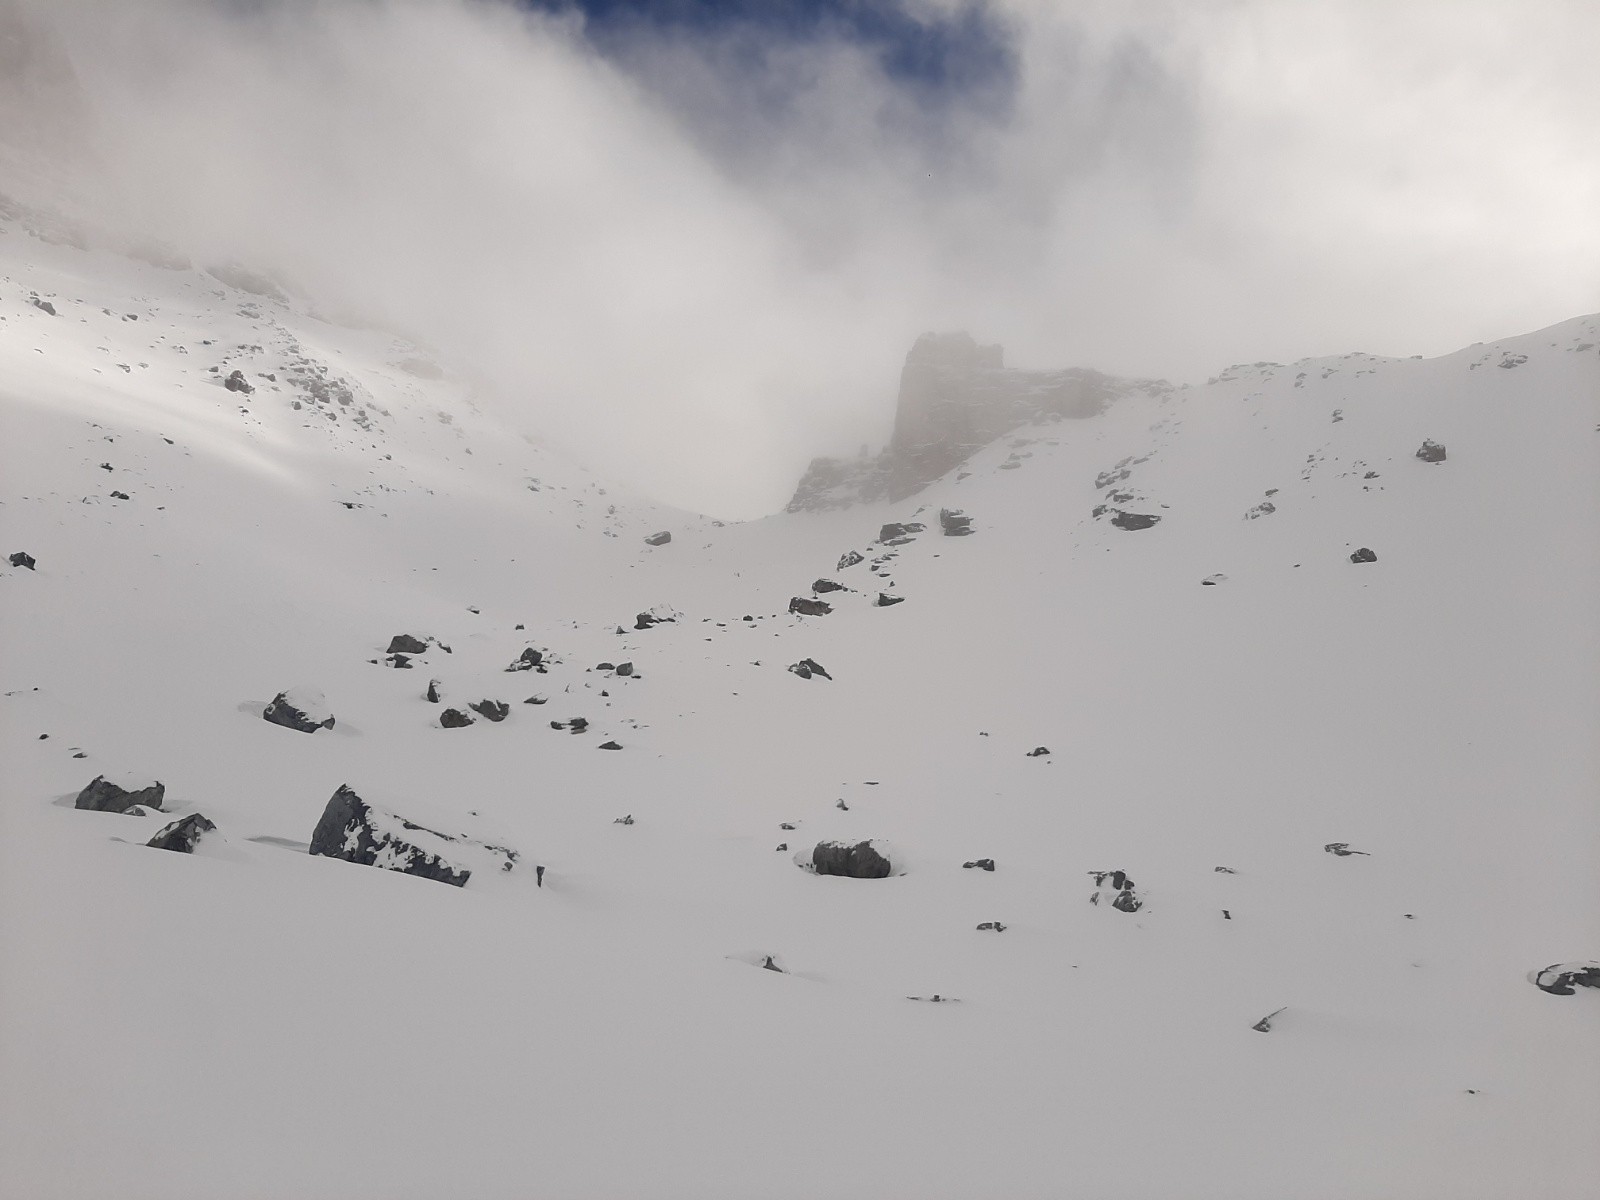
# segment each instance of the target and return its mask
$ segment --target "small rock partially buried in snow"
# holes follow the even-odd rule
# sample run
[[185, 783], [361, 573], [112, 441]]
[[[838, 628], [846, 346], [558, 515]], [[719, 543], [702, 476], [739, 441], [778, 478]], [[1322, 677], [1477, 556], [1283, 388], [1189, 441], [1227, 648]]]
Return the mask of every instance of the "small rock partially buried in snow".
[[216, 830], [216, 825], [202, 814], [192, 813], [165, 826], [145, 844], [150, 847], [184, 853], [192, 853], [203, 835]]
[[126, 788], [108, 780], [103, 775], [97, 777], [77, 795], [74, 807], [80, 810], [127, 813], [137, 805], [160, 811], [164, 798], [164, 784], [158, 781], [134, 788]]
[[1353, 552], [1349, 557], [1353, 564], [1377, 562], [1377, 556], [1374, 551], [1369, 548], [1363, 547]]
[[319, 729], [333, 729], [336, 720], [328, 709], [322, 692], [306, 688], [295, 688], [278, 694], [263, 710], [262, 717], [269, 722], [305, 733], [314, 733]]
[[1563, 995], [1575, 994], [1575, 987], [1600, 988], [1600, 962], [1560, 963], [1529, 973], [1528, 978], [1536, 986], [1550, 994]]
[[652, 546], [661, 546], [670, 543], [672, 539], [672, 535], [670, 531], [663, 530], [644, 537], [645, 544]]

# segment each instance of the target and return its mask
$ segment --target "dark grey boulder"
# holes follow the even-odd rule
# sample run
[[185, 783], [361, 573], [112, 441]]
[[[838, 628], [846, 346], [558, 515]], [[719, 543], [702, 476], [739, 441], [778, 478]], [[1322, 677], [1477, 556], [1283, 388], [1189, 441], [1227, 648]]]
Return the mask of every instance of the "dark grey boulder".
[[1136, 893], [1133, 882], [1123, 870], [1089, 872], [1094, 879], [1096, 890], [1091, 896], [1090, 903], [1098, 905], [1104, 893], [1109, 893], [1108, 904], [1114, 909], [1128, 913], [1137, 912], [1143, 905], [1143, 900]]
[[488, 698], [469, 704], [469, 708], [478, 713], [491, 722], [497, 723], [503, 721], [509, 713], [510, 709], [509, 704]]
[[1369, 548], [1363, 547], [1357, 550], [1350, 555], [1350, 561], [1353, 563], [1368, 563], [1377, 561], [1377, 557], [1374, 551]]
[[888, 607], [904, 602], [905, 597], [891, 594], [886, 592], [880, 592], [875, 601], [875, 606], [880, 607]]
[[829, 672], [813, 659], [807, 658], [787, 667], [788, 671], [795, 674], [804, 679], [808, 679], [815, 675], [831, 680], [833, 679]]
[[523, 650], [517, 659], [505, 668], [507, 673], [532, 670], [542, 673], [547, 673], [544, 652], [534, 647], [528, 647]]
[[598, 749], [610, 751], [617, 751], [623, 748], [621, 744], [613, 740], [599, 744]]
[[845, 590], [845, 585], [826, 578], [818, 578], [812, 585], [812, 593], [827, 593]]
[[525, 699], [522, 703], [533, 705], [542, 705], [548, 703], [548, 697], [542, 694], [536, 694]]
[[604, 661], [597, 664], [594, 669], [598, 671], [615, 671], [615, 664], [608, 661]]
[[224, 385], [227, 390], [243, 394], [250, 394], [256, 389], [248, 383], [241, 370], [235, 369], [224, 379]]
[[441, 713], [439, 723], [444, 728], [461, 728], [469, 726], [475, 723], [475, 719], [459, 709], [448, 708]]
[[78, 794], [74, 805], [75, 809], [121, 813], [125, 813], [137, 806], [161, 811], [164, 796], [164, 784], [158, 781], [137, 789], [129, 790], [109, 781], [103, 775], [97, 777]]
[[513, 869], [519, 857], [516, 851], [418, 825], [397, 814], [367, 802], [347, 785], [341, 785], [330, 799], [312, 834], [310, 853], [464, 887], [474, 870], [470, 862], [494, 865], [505, 872]]
[[301, 732], [314, 733], [320, 729], [332, 729], [335, 725], [335, 717], [323, 706], [321, 695], [296, 689], [289, 692], [281, 692], [263, 709], [262, 716], [266, 721]]
[[441, 702], [441, 681], [437, 679], [431, 679], [425, 693], [425, 697], [428, 702], [437, 704]]
[[403, 654], [392, 654], [387, 657], [386, 661], [395, 669], [413, 669], [413, 665], [407, 655]]
[[660, 531], [644, 537], [644, 540], [647, 545], [654, 546], [661, 546], [670, 543], [672, 539], [672, 534], [668, 531]]
[[1159, 515], [1134, 513], [1116, 510], [1111, 518], [1111, 524], [1117, 528], [1130, 531], [1147, 529], [1153, 526], [1162, 519]]
[[824, 841], [817, 844], [812, 853], [811, 862], [816, 874], [868, 879], [887, 878], [891, 873], [893, 864], [869, 840], [853, 844], [835, 841]]
[[939, 519], [944, 536], [965, 536], [974, 532], [971, 526], [972, 518], [959, 509], [941, 509], [939, 513]]
[[787, 610], [792, 614], [812, 616], [829, 614], [832, 610], [832, 605], [824, 601], [802, 597], [792, 597]]
[[425, 653], [429, 649], [426, 641], [407, 634], [399, 634], [393, 636], [385, 651], [386, 654], [395, 654], [418, 655]]
[[616, 664], [614, 674], [620, 677], [628, 677], [633, 676], [635, 670], [634, 665], [630, 660]]
[[1026, 753], [1028, 757], [1038, 757], [1050, 755], [1049, 749], [1044, 746], [1039, 746]]
[[176, 820], [164, 827], [145, 844], [150, 847], [184, 853], [192, 853], [203, 834], [216, 830], [215, 824], [199, 813], [194, 813]]
[[911, 539], [912, 535], [922, 532], [926, 527], [922, 522], [906, 522], [904, 523], [887, 523], [881, 526], [878, 538], [879, 542], [886, 545], [892, 545], [903, 544]]
[[56, 309], [51, 302], [42, 300], [36, 297], [31, 297], [29, 302], [35, 307], [49, 315], [53, 316], [57, 315]]
[[37, 561], [28, 553], [20, 551], [10, 554], [9, 561], [11, 566], [35, 570]]
[[1436, 463], [1445, 461], [1447, 456], [1445, 445], [1426, 438], [1415, 453], [1415, 457], [1425, 462]]
[[852, 550], [845, 553], [838, 561], [836, 569], [841, 571], [851, 566], [856, 565], [864, 561], [864, 556], [855, 550]]
[[1575, 994], [1575, 987], [1600, 988], [1600, 963], [1594, 962], [1554, 964], [1539, 971], [1531, 972], [1528, 977], [1536, 986], [1550, 994], [1563, 995]]
[[979, 869], [992, 872], [996, 869], [993, 858], [983, 858], [962, 863], [963, 869]]

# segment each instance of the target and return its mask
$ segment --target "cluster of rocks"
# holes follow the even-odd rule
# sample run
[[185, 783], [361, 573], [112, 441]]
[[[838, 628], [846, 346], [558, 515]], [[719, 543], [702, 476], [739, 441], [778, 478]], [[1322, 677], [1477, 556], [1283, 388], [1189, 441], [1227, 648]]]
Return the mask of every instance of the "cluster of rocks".
[[1109, 891], [1112, 895], [1108, 902], [1111, 908], [1131, 914], [1143, 907], [1143, 900], [1138, 896], [1133, 882], [1123, 870], [1088, 872], [1094, 880], [1096, 890], [1090, 896], [1090, 904], [1099, 905], [1103, 891]]

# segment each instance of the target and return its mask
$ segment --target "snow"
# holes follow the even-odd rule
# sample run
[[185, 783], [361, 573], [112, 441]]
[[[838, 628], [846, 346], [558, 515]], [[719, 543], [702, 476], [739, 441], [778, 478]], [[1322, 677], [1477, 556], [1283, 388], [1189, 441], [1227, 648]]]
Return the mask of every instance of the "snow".
[[[0, 551], [34, 554], [39, 570], [0, 569], [0, 1161], [8, 1190], [24, 1197], [797, 1196], [1261, 1198], [1591, 1196], [1600, 1107], [1598, 994], [1546, 995], [1527, 974], [1593, 957], [1600, 935], [1592, 882], [1600, 865], [1599, 317], [1427, 360], [1345, 357], [1231, 368], [1212, 385], [1124, 397], [1101, 416], [1020, 429], [908, 501], [723, 525], [626, 495], [504, 425], [453, 370], [416, 372], [421, 349], [192, 274], [41, 242], [0, 223]], [[340, 783], [418, 825], [523, 851], [518, 871], [476, 871], [464, 890], [301, 852]], [[793, 860], [826, 838], [890, 840], [898, 874], [880, 881], [815, 877]], [[99, 773], [162, 778], [172, 815], [74, 812], [69, 798]], [[327, 692], [339, 722], [315, 737], [278, 737], [260, 705], [295, 679]], [[507, 701], [509, 718], [446, 731], [423, 694], [431, 676], [458, 702]], [[199, 809], [219, 825], [191, 857], [140, 845], [174, 815]], [[1132, 914], [1089, 902], [1096, 870], [1126, 870], [1144, 904]], [[408, 672], [384, 663], [387, 639], [405, 629], [451, 645]], [[1124, 531], [1090, 515], [1115, 490], [1159, 525]], [[828, 616], [791, 617], [787, 600], [837, 572]], [[345, 381], [355, 400], [314, 403], [294, 371]], [[554, 652], [547, 674], [534, 676], [504, 670], [529, 643]], [[931, 526], [895, 549], [872, 545], [884, 523]], [[872, 547], [882, 574], [836, 568], [842, 553]], [[971, 537], [940, 536], [941, 507], [973, 516]], [[786, 670], [804, 657], [826, 665], [832, 683]], [[1443, 464], [1413, 457], [1425, 437], [1449, 447]], [[246, 397], [218, 382], [237, 368], [257, 390]], [[641, 611], [677, 618], [636, 631]]]

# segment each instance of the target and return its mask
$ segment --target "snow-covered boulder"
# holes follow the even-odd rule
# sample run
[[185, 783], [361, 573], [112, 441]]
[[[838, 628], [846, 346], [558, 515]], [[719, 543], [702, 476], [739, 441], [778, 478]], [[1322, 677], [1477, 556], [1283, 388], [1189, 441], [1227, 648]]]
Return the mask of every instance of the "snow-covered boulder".
[[488, 844], [463, 834], [450, 834], [416, 824], [387, 808], [368, 802], [347, 785], [341, 785], [331, 798], [312, 835], [309, 853], [464, 886], [475, 871], [511, 871], [520, 856], [514, 849]]
[[1558, 995], [1572, 995], [1576, 987], [1600, 988], [1600, 962], [1560, 963], [1529, 973], [1528, 979], [1543, 991]]
[[1133, 881], [1122, 870], [1089, 872], [1094, 879], [1096, 889], [1090, 897], [1091, 904], [1099, 905], [1104, 896], [1109, 906], [1119, 911], [1130, 913], [1138, 911], [1145, 903], [1135, 890]]
[[323, 692], [309, 688], [294, 688], [279, 693], [263, 711], [262, 717], [269, 722], [302, 732], [313, 733], [320, 729], [332, 729], [336, 720], [328, 708]]
[[74, 808], [84, 810], [126, 813], [138, 806], [160, 811], [164, 797], [164, 784], [159, 781], [150, 782], [141, 778], [125, 777], [113, 780], [103, 775], [97, 777], [77, 795]]
[[867, 879], [885, 878], [894, 873], [892, 851], [888, 843], [876, 839], [852, 844], [838, 841], [823, 841], [816, 844], [809, 856], [809, 867], [815, 874]]
[[178, 819], [164, 827], [146, 843], [149, 847], [191, 854], [203, 835], [217, 829], [213, 822], [201, 814], [194, 813]]
[[485, 699], [469, 704], [469, 708], [478, 713], [491, 722], [497, 723], [503, 721], [509, 713], [510, 707], [508, 703], [486, 698]]

